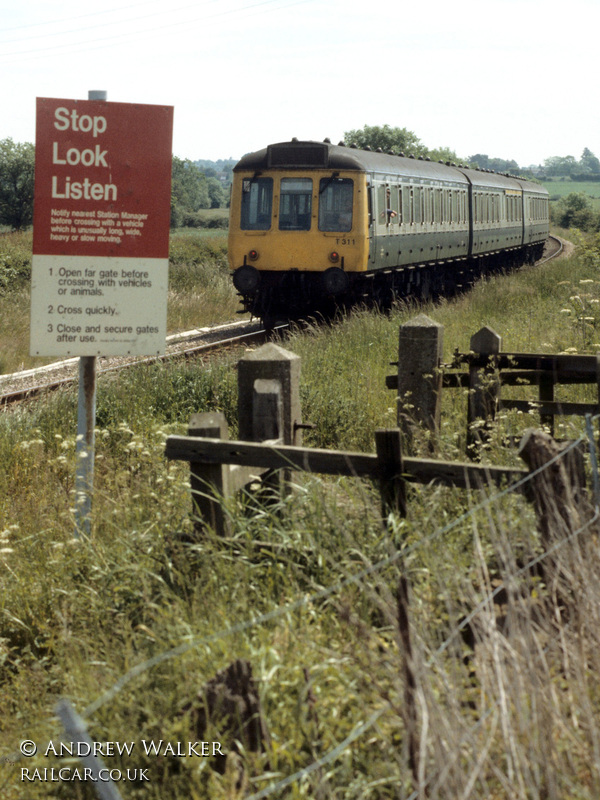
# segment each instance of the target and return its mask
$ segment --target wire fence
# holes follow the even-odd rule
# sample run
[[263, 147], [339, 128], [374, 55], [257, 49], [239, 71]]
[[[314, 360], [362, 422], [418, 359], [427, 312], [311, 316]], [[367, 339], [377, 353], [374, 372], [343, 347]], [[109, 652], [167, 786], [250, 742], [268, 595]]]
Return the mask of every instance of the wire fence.
[[[592, 423], [599, 418], [587, 414], [586, 419], [586, 433], [541, 467], [509, 486], [487, 497], [460, 515], [413, 544], [406, 546], [383, 559], [316, 592], [298, 597], [265, 613], [255, 616], [207, 636], [193, 637], [177, 646], [166, 650], [136, 665], [125, 673], [107, 690], [81, 712], [81, 719], [88, 720], [100, 709], [109, 703], [133, 681], [158, 665], [179, 657], [191, 651], [240, 634], [275, 621], [341, 592], [352, 584], [363, 590], [367, 579], [438, 539], [459, 526], [479, 512], [496, 504], [503, 498], [519, 491], [535, 477], [549, 469], [559, 460], [586, 441], [589, 450], [594, 500], [594, 515], [577, 530], [529, 561], [515, 573], [514, 578], [524, 574], [588, 530], [600, 519], [600, 479]], [[248, 796], [246, 800], [261, 800], [305, 778], [334, 761], [364, 735], [372, 729], [391, 707], [386, 703], [376, 709], [364, 720], [357, 723], [350, 734], [325, 754], [307, 766], [284, 778], [274, 781], [266, 787]], [[500, 586], [487, 594], [452, 630], [446, 638], [431, 655], [425, 666], [431, 667], [435, 659], [444, 653], [461, 633], [494, 599], [504, 587]], [[465, 736], [470, 738], [474, 733], [495, 710], [491, 706]], [[2, 760], [16, 762], [23, 756], [17, 752]], [[406, 800], [416, 800], [420, 793], [416, 789]]]

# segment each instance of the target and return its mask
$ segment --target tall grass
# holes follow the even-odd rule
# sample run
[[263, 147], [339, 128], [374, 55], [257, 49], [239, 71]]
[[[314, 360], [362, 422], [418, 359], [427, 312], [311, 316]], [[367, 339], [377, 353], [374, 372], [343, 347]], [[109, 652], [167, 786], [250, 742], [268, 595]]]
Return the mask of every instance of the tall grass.
[[[169, 288], [167, 311], [168, 334], [234, 320], [240, 304], [229, 275], [226, 256], [227, 236], [222, 232], [195, 231], [174, 233], [170, 239]], [[41, 359], [29, 356], [30, 281], [32, 234], [28, 233], [8, 233], [0, 235], [0, 375], [50, 362], [52, 358]]]
[[[44, 744], [60, 735], [53, 711], [57, 697], [67, 695], [86, 719], [95, 741], [136, 741], [133, 756], [109, 758], [110, 768], [147, 768], [150, 781], [119, 784], [123, 797], [169, 800], [263, 796], [278, 798], [494, 798], [597, 798], [600, 766], [597, 520], [545, 556], [532, 509], [522, 495], [425, 487], [410, 490], [409, 517], [381, 525], [378, 491], [363, 481], [296, 476], [296, 490], [274, 507], [258, 507], [253, 514], [228, 502], [233, 534], [226, 540], [192, 530], [187, 465], [164, 461], [164, 438], [171, 432], [183, 432], [191, 412], [222, 409], [235, 436], [236, 383], [235, 362], [229, 357], [210, 365], [143, 368], [100, 385], [93, 532], [89, 540], [73, 540], [74, 398], [70, 391], [27, 409], [0, 416], [0, 680], [0, 753], [11, 754], [24, 738]], [[283, 345], [301, 356], [303, 418], [316, 424], [305, 438], [313, 445], [373, 451], [373, 428], [395, 424], [395, 399], [383, 382], [396, 355], [398, 326], [416, 310], [400, 306], [387, 317], [363, 311], [323, 330], [298, 331]], [[497, 328], [509, 349], [580, 348], [578, 325], [563, 312], [562, 280], [589, 280], [586, 264], [573, 261], [487, 281], [466, 297], [424, 310], [445, 325], [445, 350], [467, 349], [469, 336], [485, 323]], [[236, 788], [238, 773], [232, 756], [225, 776], [211, 769], [210, 760], [145, 756], [140, 740], [196, 741], [191, 721], [182, 711], [209, 678], [238, 657], [251, 661], [272, 743], [267, 753], [240, 752], [244, 788]], [[408, 577], [418, 760], [409, 765], [404, 657], [398, 625], [398, 582]], [[42, 756], [0, 766], [0, 794], [8, 799], [49, 797], [48, 784], [22, 781], [20, 770], [65, 765], [56, 758]], [[460, 458], [464, 444], [466, 397], [459, 391], [445, 397], [439, 453]], [[496, 463], [517, 463], [517, 456], [502, 446], [506, 425], [522, 429], [538, 419], [522, 415], [499, 426], [486, 457]], [[66, 782], [49, 787], [60, 797], [93, 798], [93, 786]], [[209, 730], [210, 739], [225, 737], [218, 721]], [[565, 420], [566, 431], [576, 436], [580, 423]]]

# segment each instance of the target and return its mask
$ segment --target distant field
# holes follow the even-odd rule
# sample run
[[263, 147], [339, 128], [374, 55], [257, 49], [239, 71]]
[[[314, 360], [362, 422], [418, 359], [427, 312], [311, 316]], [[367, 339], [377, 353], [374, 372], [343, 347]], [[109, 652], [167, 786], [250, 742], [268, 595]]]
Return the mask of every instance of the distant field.
[[600, 210], [600, 182], [585, 182], [563, 181], [555, 180], [557, 181], [544, 181], [543, 186], [548, 190], [551, 200], [558, 199], [574, 192], [579, 193], [584, 193], [590, 196], [594, 202], [594, 206]]

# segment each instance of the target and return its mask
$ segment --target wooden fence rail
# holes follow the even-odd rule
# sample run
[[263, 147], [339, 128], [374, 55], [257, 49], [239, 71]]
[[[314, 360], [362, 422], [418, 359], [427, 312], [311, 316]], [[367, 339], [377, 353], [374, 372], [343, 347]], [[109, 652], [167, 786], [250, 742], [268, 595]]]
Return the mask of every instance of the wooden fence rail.
[[[260, 480], [276, 495], [288, 491], [293, 471], [367, 478], [379, 483], [384, 519], [391, 509], [406, 514], [406, 483], [436, 484], [464, 488], [478, 488], [491, 484], [508, 485], [528, 476], [528, 470], [410, 457], [402, 453], [402, 427], [375, 431], [375, 454], [301, 447], [302, 428], [299, 398], [300, 358], [270, 343], [244, 357], [238, 364], [239, 386], [238, 412], [241, 441], [230, 441], [226, 420], [221, 413], [196, 414], [191, 419], [187, 436], [169, 436], [166, 446], [167, 459], [189, 461], [195, 517], [225, 536], [229, 522], [222, 500]], [[399, 401], [399, 422], [406, 419], [400, 408], [408, 394], [419, 422], [435, 432], [438, 425], [442, 386], [469, 387], [469, 430], [475, 429], [479, 442], [485, 438], [487, 426], [499, 406], [531, 410], [532, 401], [499, 399], [502, 385], [520, 385], [523, 381], [539, 385], [541, 413], [587, 413], [598, 410], [598, 404], [556, 403], [550, 396], [556, 383], [596, 383], [600, 395], [600, 359], [595, 356], [576, 356], [500, 353], [501, 338], [487, 327], [471, 338], [472, 353], [456, 355], [455, 365], [468, 364], [469, 372], [443, 372], [441, 360], [443, 328], [422, 315], [405, 330], [401, 330], [399, 369], [406, 392]], [[403, 362], [403, 353], [412, 341], [415, 346]], [[398, 378], [386, 381], [389, 388], [400, 386]], [[478, 419], [483, 425], [472, 425]]]
[[[401, 326], [397, 374], [386, 377], [386, 387], [398, 391], [398, 425], [409, 434], [411, 423], [418, 422], [434, 433], [438, 433], [443, 388], [461, 388], [469, 390], [467, 409], [467, 453], [477, 458], [478, 446], [486, 440], [488, 430], [498, 411], [503, 409], [539, 413], [541, 422], [554, 436], [555, 416], [600, 414], [600, 355], [552, 354], [502, 352], [502, 338], [491, 328], [485, 326], [470, 338], [470, 353], [455, 353], [451, 364], [442, 363], [443, 327], [423, 314]], [[555, 386], [560, 385], [586, 385], [597, 386], [596, 402], [563, 402], [555, 399]], [[506, 397], [503, 389], [510, 386], [537, 386], [537, 396], [527, 400]]]
[[[382, 514], [385, 520], [390, 510], [406, 514], [406, 494], [405, 483], [438, 484], [463, 488], [479, 488], [489, 484], [506, 485], [528, 476], [527, 470], [416, 458], [404, 458], [401, 451], [401, 433], [399, 429], [375, 431], [376, 454], [331, 450], [285, 445], [274, 442], [253, 443], [227, 440], [225, 422], [223, 417], [217, 427], [223, 438], [171, 435], [167, 440], [165, 454], [168, 459], [190, 461], [197, 513], [222, 536], [226, 529], [222, 505], [222, 499], [251, 481], [255, 470], [283, 470], [368, 478], [379, 483], [382, 500]], [[240, 468], [246, 468], [243, 478], [232, 483], [227, 477]], [[202, 415], [197, 415], [195, 424], [200, 427]], [[213, 423], [215, 415], [207, 415]]]

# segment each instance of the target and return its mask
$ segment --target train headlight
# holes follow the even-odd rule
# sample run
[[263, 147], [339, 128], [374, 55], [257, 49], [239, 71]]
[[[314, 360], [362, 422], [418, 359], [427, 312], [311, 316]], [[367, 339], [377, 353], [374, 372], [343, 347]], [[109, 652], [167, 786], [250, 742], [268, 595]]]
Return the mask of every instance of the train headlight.
[[329, 260], [333, 263], [338, 263], [340, 258], [338, 251], [334, 251], [329, 254]]
[[258, 259], [259, 255], [258, 251], [254, 249], [253, 249], [249, 251], [248, 255], [250, 259], [254, 261]]
[[235, 270], [233, 274], [233, 283], [238, 292], [243, 295], [250, 295], [255, 293], [259, 287], [260, 279], [260, 274], [257, 269], [249, 265], [244, 265]]
[[342, 269], [335, 267], [331, 267], [322, 274], [323, 287], [327, 295], [337, 295], [342, 294], [348, 290], [349, 286], [349, 279], [347, 274]]

